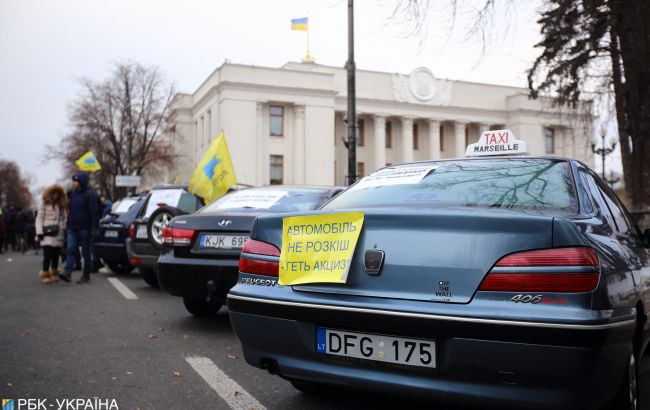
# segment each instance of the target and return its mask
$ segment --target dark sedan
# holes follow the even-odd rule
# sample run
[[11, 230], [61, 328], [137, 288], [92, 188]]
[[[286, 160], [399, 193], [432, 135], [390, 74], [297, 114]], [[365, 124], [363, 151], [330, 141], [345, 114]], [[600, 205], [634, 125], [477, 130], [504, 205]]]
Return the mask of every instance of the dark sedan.
[[93, 243], [93, 254], [101, 258], [108, 267], [115, 273], [124, 274], [131, 272], [134, 268], [129, 262], [125, 244], [128, 234], [129, 225], [135, 220], [144, 203], [144, 196], [130, 196], [122, 199], [113, 204], [111, 212], [100, 221], [97, 236]]
[[[299, 263], [284, 263], [287, 237], [312, 232], [351, 232], [355, 225], [315, 224], [284, 229], [291, 219], [286, 215], [258, 216], [242, 253], [239, 280], [228, 296], [231, 324], [242, 345], [246, 362], [291, 381], [300, 391], [317, 391], [320, 385], [334, 385], [420, 397], [444, 403], [489, 405], [497, 408], [592, 409], [607, 405], [617, 409], [636, 409], [639, 392], [637, 377], [641, 360], [648, 354], [649, 328], [646, 320], [650, 303], [649, 230], [642, 234], [612, 190], [583, 163], [565, 158], [492, 157], [416, 163], [389, 167], [361, 180], [316, 212], [293, 214], [289, 216], [362, 214], [363, 224], [341, 283], [309, 283], [286, 285], [286, 274], [300, 269]], [[318, 262], [306, 265], [308, 273], [337, 268], [337, 264]], [[327, 247], [337, 250], [347, 246], [346, 241], [329, 241]]]
[[158, 282], [162, 288], [173, 295], [182, 297], [185, 306], [190, 313], [199, 316], [211, 315], [216, 313], [225, 301], [227, 292], [237, 281], [239, 257], [242, 247], [248, 239], [251, 226], [255, 217], [263, 214], [312, 210], [316, 209], [343, 190], [339, 187], [301, 186], [287, 186], [277, 185], [259, 188], [252, 188], [228, 194], [191, 215], [180, 216], [172, 219], [163, 234], [163, 245], [158, 262]]

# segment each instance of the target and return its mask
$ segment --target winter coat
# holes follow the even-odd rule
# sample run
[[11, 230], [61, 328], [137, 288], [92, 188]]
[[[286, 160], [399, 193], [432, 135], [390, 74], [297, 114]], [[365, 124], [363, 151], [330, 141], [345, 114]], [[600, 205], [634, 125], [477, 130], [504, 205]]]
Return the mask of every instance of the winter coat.
[[27, 220], [27, 216], [24, 211], [21, 208], [16, 214], [13, 224], [13, 233], [16, 234], [24, 234], [24, 233], [26, 229]]
[[99, 216], [97, 195], [88, 188], [88, 176], [83, 173], [75, 174], [75, 179], [80, 183], [80, 189], [71, 192], [69, 196], [67, 227], [70, 229], [81, 229], [94, 230], [98, 227]]
[[65, 209], [60, 208], [58, 205], [42, 203], [39, 208], [36, 219], [36, 235], [43, 235], [43, 226], [58, 225], [60, 230], [56, 236], [44, 236], [40, 243], [43, 246], [62, 247], [64, 242], [64, 232], [66, 225], [66, 218], [67, 220]]

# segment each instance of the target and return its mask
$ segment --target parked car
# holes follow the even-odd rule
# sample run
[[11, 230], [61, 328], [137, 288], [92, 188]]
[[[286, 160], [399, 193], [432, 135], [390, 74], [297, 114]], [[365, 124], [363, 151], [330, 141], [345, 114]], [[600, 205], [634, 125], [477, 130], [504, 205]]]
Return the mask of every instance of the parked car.
[[120, 274], [126, 274], [131, 272], [135, 268], [130, 264], [126, 249], [126, 241], [128, 234], [128, 227], [133, 222], [143, 206], [145, 194], [144, 195], [129, 196], [117, 201], [113, 204], [110, 212], [100, 220], [97, 236], [93, 242], [93, 254], [101, 258], [108, 267], [114, 272]]
[[[589, 409], [609, 405], [616, 409], [635, 409], [639, 395], [637, 380], [641, 360], [648, 354], [649, 330], [646, 319], [650, 305], [650, 230], [642, 234], [612, 190], [586, 164], [566, 158], [526, 157], [486, 157], [425, 162], [388, 167], [373, 179], [361, 180], [316, 212], [290, 215], [323, 214], [346, 211], [364, 212], [363, 223], [345, 284], [315, 283], [281, 287], [278, 282], [285, 215], [258, 216], [242, 252], [239, 279], [228, 295], [231, 322], [248, 363], [291, 381], [298, 390], [315, 391], [322, 385], [348, 386], [460, 404], [473, 403], [501, 408], [556, 408]], [[420, 178], [414, 167], [430, 167]]]
[[202, 199], [187, 191], [187, 185], [169, 184], [156, 186], [149, 192], [134, 222], [130, 224], [126, 245], [129, 261], [132, 265], [137, 266], [145, 282], [152, 286], [157, 286], [156, 265], [162, 244], [162, 233], [164, 228], [173, 217], [194, 212], [203, 206]]
[[237, 281], [239, 257], [242, 247], [248, 238], [251, 226], [256, 216], [266, 214], [273, 214], [292, 211], [304, 211], [316, 209], [342, 191], [343, 187], [299, 186], [276, 185], [267, 187], [253, 188], [231, 193], [210, 204], [193, 214], [174, 218], [165, 229], [163, 246], [158, 263], [158, 280], [161, 288], [173, 295], [182, 297], [186, 309], [194, 315], [202, 316], [215, 314], [225, 301], [228, 291]]

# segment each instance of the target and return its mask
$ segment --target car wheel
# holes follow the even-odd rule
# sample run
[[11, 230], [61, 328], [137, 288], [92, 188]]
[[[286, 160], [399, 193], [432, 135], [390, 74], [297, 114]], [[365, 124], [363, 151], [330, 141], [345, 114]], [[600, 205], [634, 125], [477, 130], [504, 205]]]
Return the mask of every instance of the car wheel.
[[146, 283], [153, 287], [158, 287], [158, 281], [156, 273], [154, 269], [148, 269], [140, 268], [140, 271], [141, 275]]
[[127, 262], [129, 261], [106, 261], [106, 263], [110, 270], [117, 274], [128, 274], [133, 271], [134, 267]]
[[162, 246], [162, 237], [164, 228], [169, 224], [170, 220], [174, 217], [182, 214], [182, 212], [176, 208], [167, 206], [163, 206], [155, 210], [150, 216], [147, 223], [147, 230], [148, 240], [155, 249], [159, 250]]
[[637, 356], [634, 352], [634, 350], [631, 345], [628, 355], [624, 379], [619, 392], [616, 402], [612, 408], [612, 409], [623, 410], [636, 410], [640, 408], [639, 405], [638, 362]]
[[188, 297], [183, 297], [183, 302], [186, 308], [191, 314], [195, 316], [202, 317], [215, 316], [221, 307], [221, 303], [209, 303], [204, 299], [200, 298]]

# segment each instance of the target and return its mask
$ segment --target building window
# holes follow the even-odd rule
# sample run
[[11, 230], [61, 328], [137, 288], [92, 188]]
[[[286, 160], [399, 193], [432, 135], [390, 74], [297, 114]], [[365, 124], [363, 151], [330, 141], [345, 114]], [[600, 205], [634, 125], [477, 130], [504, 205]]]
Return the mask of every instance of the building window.
[[358, 162], [357, 165], [357, 177], [359, 177], [360, 178], [365, 176], [365, 166], [364, 162]]
[[554, 129], [550, 128], [545, 128], [544, 130], [545, 142], [545, 151], [548, 155], [555, 152], [554, 148], [555, 144], [554, 142], [555, 136]]
[[418, 150], [419, 148], [419, 127], [417, 123], [414, 123], [413, 126], [413, 148], [414, 150]]
[[365, 145], [365, 133], [364, 120], [362, 119], [358, 119], [357, 122], [357, 133], [356, 137], [357, 141], [357, 145], [361, 147]]
[[465, 146], [466, 148], [469, 144], [469, 128], [467, 125], [465, 128]]
[[280, 106], [270, 106], [270, 134], [273, 136], [283, 136], [283, 123], [284, 107]]
[[391, 121], [386, 121], [385, 126], [385, 147], [388, 148], [392, 148], [392, 125]]
[[439, 134], [440, 144], [440, 150], [442, 153], [445, 149], [444, 141], [445, 141], [444, 131], [444, 127], [441, 123], [440, 128]]
[[212, 132], [212, 119], [211, 110], [208, 110], [207, 115], [207, 136], [209, 140], [213, 137]]
[[283, 155], [270, 155], [270, 184], [273, 185], [283, 184]]
[[204, 116], [202, 116], [200, 117], [201, 127], [200, 129], [201, 133], [201, 137], [200, 135], [201, 143], [201, 148], [203, 148], [205, 144], [205, 121]]

